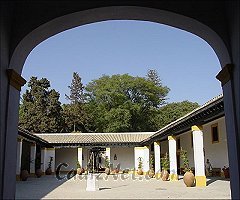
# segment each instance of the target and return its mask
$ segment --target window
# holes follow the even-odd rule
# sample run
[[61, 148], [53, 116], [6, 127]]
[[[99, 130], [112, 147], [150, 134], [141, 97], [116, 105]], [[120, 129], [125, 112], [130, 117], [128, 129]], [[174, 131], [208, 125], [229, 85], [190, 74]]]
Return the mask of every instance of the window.
[[177, 150], [180, 150], [181, 149], [180, 138], [177, 138]]
[[212, 143], [218, 143], [219, 141], [219, 135], [218, 128], [218, 124], [215, 124], [211, 126], [212, 139]]

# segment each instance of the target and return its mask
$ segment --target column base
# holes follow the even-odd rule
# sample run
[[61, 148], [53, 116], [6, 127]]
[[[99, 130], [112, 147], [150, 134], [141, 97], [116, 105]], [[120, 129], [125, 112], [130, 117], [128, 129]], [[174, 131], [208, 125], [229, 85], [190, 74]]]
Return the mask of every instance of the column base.
[[196, 182], [196, 186], [199, 187], [206, 187], [206, 176], [195, 176]]
[[20, 175], [16, 175], [16, 181], [20, 181], [21, 180]]
[[156, 173], [155, 176], [156, 179], [161, 179], [161, 171], [160, 173]]
[[178, 181], [178, 174], [170, 174], [169, 177], [170, 177], [170, 181]]

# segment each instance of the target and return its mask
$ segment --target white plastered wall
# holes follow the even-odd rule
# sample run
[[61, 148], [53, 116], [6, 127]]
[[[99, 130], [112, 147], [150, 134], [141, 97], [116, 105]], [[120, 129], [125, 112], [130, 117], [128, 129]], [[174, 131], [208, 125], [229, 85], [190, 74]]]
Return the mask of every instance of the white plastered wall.
[[89, 159], [89, 149], [83, 148], [82, 147], [83, 158], [82, 163], [82, 167], [85, 169], [87, 169], [87, 163]]
[[[192, 144], [193, 144], [191, 135], [192, 133], [193, 132], [189, 131], [185, 133], [180, 135], [181, 136], [177, 138], [180, 138], [180, 145], [182, 148], [182, 149], [187, 151], [189, 161], [189, 165], [190, 167], [194, 167], [194, 157], [193, 148]], [[181, 159], [180, 160], [180, 167], [182, 167], [183, 163]]]
[[[110, 151], [111, 163], [113, 163], [113, 167], [115, 168], [116, 167], [119, 162], [120, 164], [120, 168], [121, 170], [128, 169], [133, 169], [134, 167], [134, 148], [132, 147], [111, 147]], [[118, 160], [114, 160], [114, 156], [116, 153], [117, 159]]]
[[[205, 164], [207, 158], [209, 159], [211, 163], [214, 168], [223, 168], [223, 166], [229, 166], [228, 155], [227, 140], [226, 136], [225, 117], [223, 117], [203, 125], [203, 138], [204, 142], [205, 158]], [[184, 133], [179, 136], [180, 138], [180, 143], [181, 147], [185, 150], [187, 150], [190, 167], [194, 167], [194, 162], [193, 149], [191, 139], [192, 139], [191, 135], [192, 133], [193, 132], [189, 131], [185, 133]], [[219, 143], [212, 143], [211, 126], [212, 125], [217, 123], [218, 125], [219, 139]], [[180, 163], [181, 167], [182, 165], [182, 161]]]
[[145, 146], [146, 147], [135, 147], [134, 150], [134, 165], [136, 170], [138, 169], [139, 159], [140, 156], [143, 160], [143, 166], [142, 168], [143, 172], [147, 172], [149, 169], [149, 163], [150, 153], [149, 148]]
[[[204, 141], [205, 157], [205, 162], [206, 164], [206, 159], [209, 159], [211, 163], [213, 168], [222, 168], [225, 166], [229, 166], [228, 154], [227, 141], [226, 130], [225, 121], [225, 117], [221, 117], [223, 118], [218, 119], [207, 124], [203, 126]], [[217, 143], [212, 143], [211, 126], [212, 125], [217, 123], [218, 124], [219, 140], [219, 142]]]
[[57, 168], [59, 164], [63, 163], [67, 163], [69, 166], [66, 168], [62, 166], [61, 169], [61, 171], [70, 171], [72, 169], [76, 169], [76, 167], [78, 156], [78, 149], [76, 148], [59, 148], [61, 149], [56, 149], [56, 166]]
[[55, 157], [56, 159], [55, 154], [56, 156], [55, 151], [55, 149], [53, 148], [46, 148], [45, 151], [45, 160], [44, 165], [45, 163], [45, 169], [47, 169], [49, 165], [50, 159], [52, 156], [52, 161], [51, 166], [52, 172], [55, 172]]
[[166, 141], [162, 141], [160, 144], [161, 151], [161, 155], [164, 155], [169, 152], [168, 149], [168, 140], [164, 140]]

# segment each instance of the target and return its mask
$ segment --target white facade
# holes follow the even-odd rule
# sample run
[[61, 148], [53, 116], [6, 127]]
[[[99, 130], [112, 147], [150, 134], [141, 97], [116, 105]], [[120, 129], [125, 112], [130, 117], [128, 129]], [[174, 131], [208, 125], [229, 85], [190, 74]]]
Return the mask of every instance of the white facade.
[[[204, 159], [204, 163], [206, 163], [206, 159], [209, 159], [211, 163], [213, 168], [223, 168], [224, 166], [229, 167], [228, 155], [227, 140], [225, 122], [225, 117], [222, 117], [209, 123], [203, 125], [203, 137]], [[185, 150], [187, 151], [189, 162], [190, 167], [194, 167], [194, 159], [193, 140], [192, 133], [193, 132], [189, 131], [177, 136], [177, 139], [180, 138], [180, 147]], [[216, 125], [217, 124], [218, 126], [219, 140], [220, 141], [216, 143], [212, 143], [212, 136], [211, 129], [212, 125]], [[167, 152], [168, 152], [169, 145], [168, 147], [168, 141], [166, 140], [160, 143], [161, 150], [161, 154], [162, 156]], [[180, 167], [183, 164], [180, 158]], [[179, 151], [178, 148], [177, 151]]]
[[56, 166], [57, 168], [59, 164], [64, 163], [68, 164], [68, 167], [63, 167], [62, 166], [61, 171], [69, 171], [73, 169], [77, 169], [76, 168], [78, 157], [78, 149], [76, 148], [58, 148], [60, 149], [56, 149]]
[[[110, 155], [111, 164], [112, 163], [114, 168], [116, 167], [119, 162], [120, 165], [120, 170], [129, 169], [133, 169], [134, 167], [134, 148], [132, 147], [111, 147], [110, 150], [111, 154]], [[117, 160], [114, 160], [114, 157], [117, 158]]]
[[140, 158], [142, 158], [142, 163], [143, 161], [142, 166], [143, 164], [142, 168], [143, 172], [148, 172], [149, 170], [149, 157], [150, 159], [149, 147], [145, 146], [143, 147], [135, 147], [134, 149], [134, 153], [135, 167], [136, 171], [138, 169], [139, 159]]
[[[209, 159], [211, 163], [214, 168], [222, 168], [225, 166], [229, 166], [228, 154], [227, 139], [225, 121], [225, 117], [222, 117], [222, 118], [215, 120], [205, 125], [203, 125], [204, 142], [205, 158], [205, 162], [206, 164], [206, 159]], [[219, 142], [217, 143], [212, 143], [211, 126], [217, 123], [218, 124], [219, 140]]]

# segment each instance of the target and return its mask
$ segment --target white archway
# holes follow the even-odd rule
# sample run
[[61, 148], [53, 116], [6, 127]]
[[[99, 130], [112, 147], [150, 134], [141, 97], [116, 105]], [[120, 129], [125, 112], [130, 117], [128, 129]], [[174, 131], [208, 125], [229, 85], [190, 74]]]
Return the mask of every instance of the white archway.
[[[220, 62], [222, 68], [226, 65], [232, 63], [228, 50], [222, 38], [213, 30], [204, 24], [194, 19], [168, 11], [150, 8], [131, 6], [114, 6], [110, 7], [105, 7], [81, 11], [56, 18], [40, 26], [24, 37], [18, 44], [14, 50], [8, 66], [8, 68], [13, 70], [20, 74], [22, 73], [22, 69], [25, 61], [30, 52], [39, 44], [43, 41], [52, 36], [63, 31], [86, 24], [108, 20], [136, 20], [149, 21], [163, 24], [178, 28], [192, 33], [200, 37], [208, 43], [214, 50]], [[237, 136], [237, 125], [238, 123], [236, 119], [236, 103], [234, 100], [233, 84], [231, 78], [229, 78], [223, 87], [224, 95], [224, 102], [226, 106], [225, 110], [227, 130], [228, 130], [230, 136], [228, 136], [230, 153], [230, 164], [232, 161], [232, 171], [235, 173], [236, 177], [231, 185], [234, 189], [235, 196], [239, 195], [239, 173], [238, 145], [236, 140]], [[14, 171], [15, 161], [11, 155], [7, 152], [14, 152], [17, 147], [13, 145], [16, 139], [17, 132], [19, 95], [20, 93], [16, 88], [10, 87], [8, 82], [7, 97], [5, 104], [7, 108], [6, 115], [6, 126], [5, 134], [6, 136], [4, 149], [5, 151], [4, 166], [4, 170]], [[12, 197], [14, 190], [13, 176], [9, 178], [7, 174], [3, 174], [3, 197]]]
[[34, 30], [30, 33], [19, 43], [14, 52], [10, 61], [10, 68], [16, 71], [21, 75], [22, 70], [25, 60], [34, 47], [43, 41], [52, 36], [63, 31], [79, 26], [86, 24], [103, 21], [110, 20], [136, 20], [149, 21], [163, 24], [178, 28], [192, 33], [202, 38], [213, 48], [219, 59], [220, 63], [222, 67], [231, 62], [229, 54], [227, 49], [222, 39], [211, 29], [207, 26], [194, 19], [177, 14], [172, 12], [150, 8], [139, 7], [131, 6], [117, 6], [113, 7], [106, 7], [87, 10], [74, 13], [63, 16], [55, 19], [47, 23], [42, 25]]

